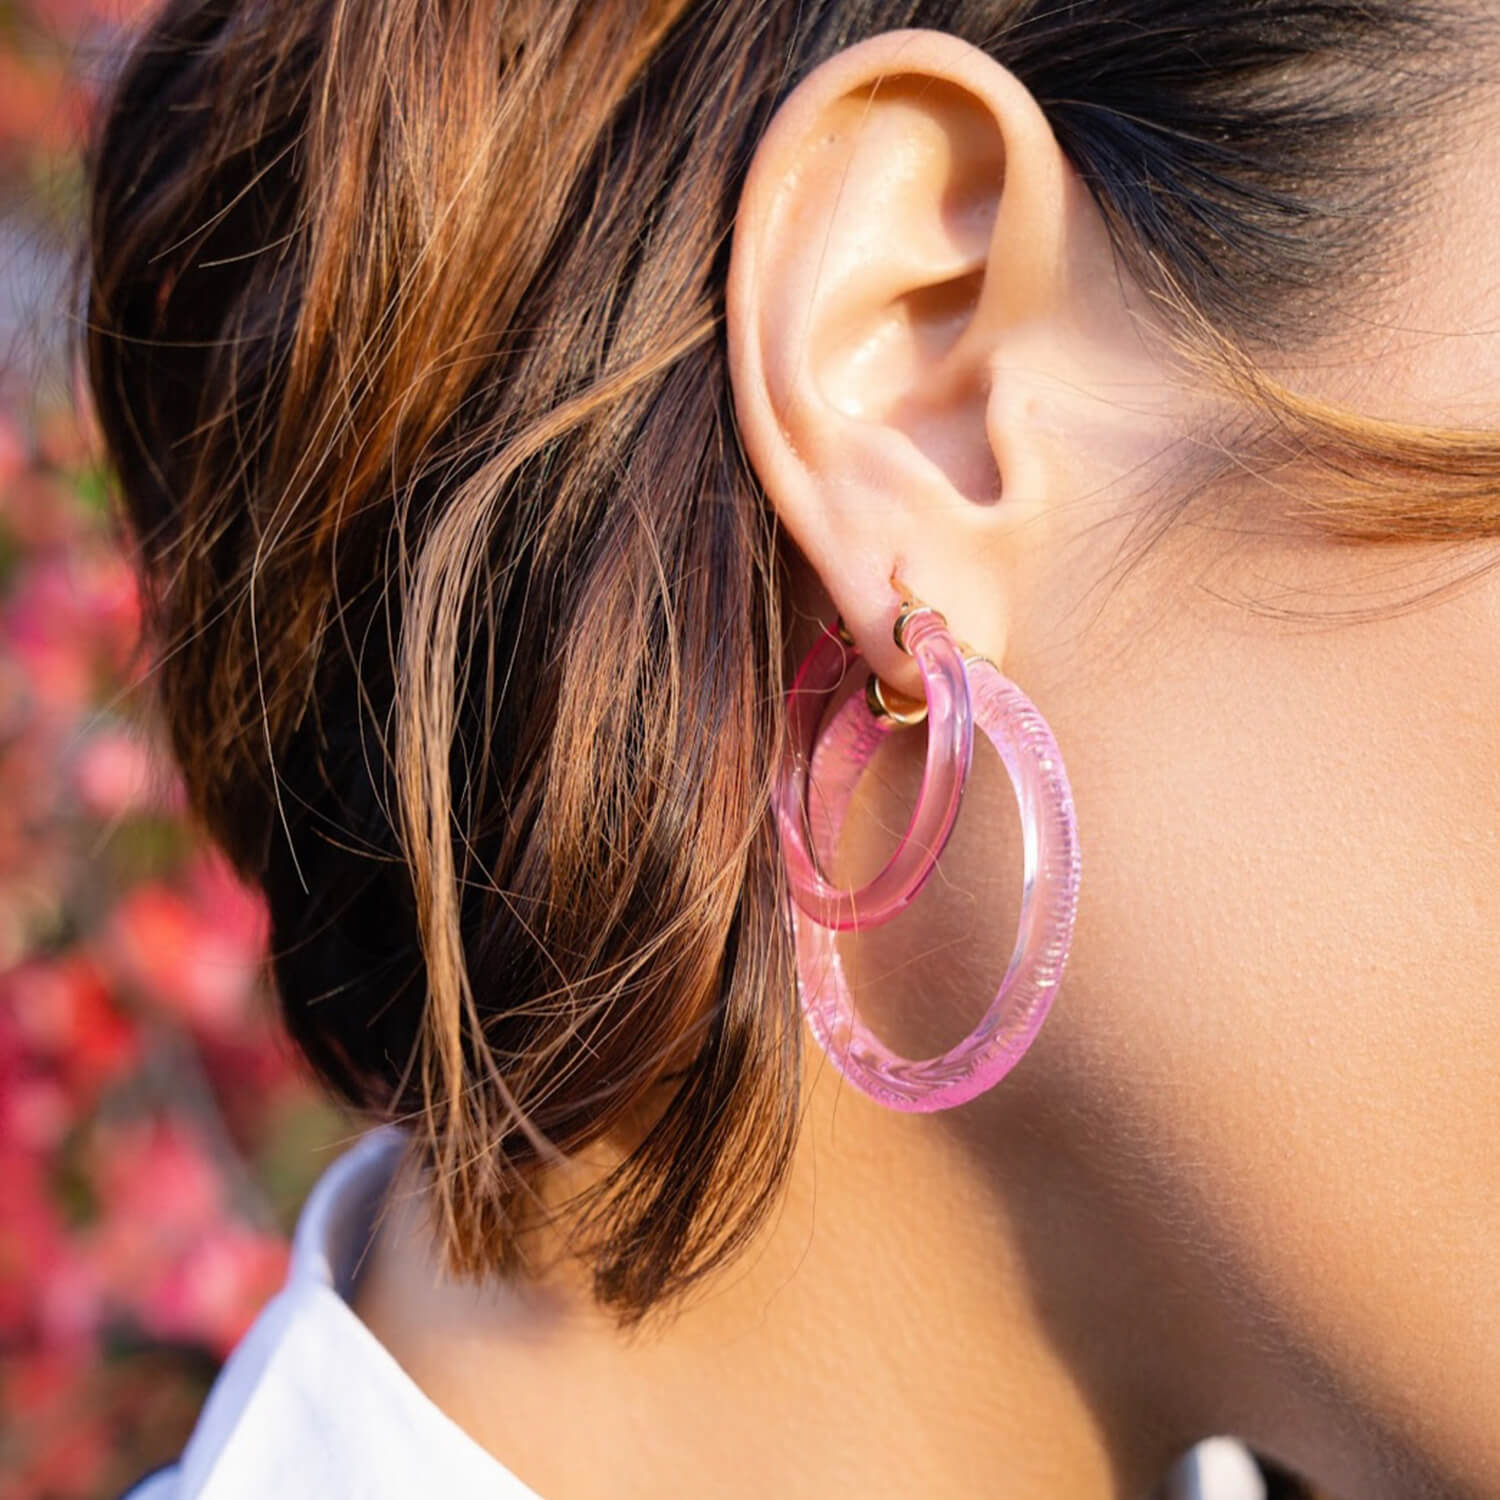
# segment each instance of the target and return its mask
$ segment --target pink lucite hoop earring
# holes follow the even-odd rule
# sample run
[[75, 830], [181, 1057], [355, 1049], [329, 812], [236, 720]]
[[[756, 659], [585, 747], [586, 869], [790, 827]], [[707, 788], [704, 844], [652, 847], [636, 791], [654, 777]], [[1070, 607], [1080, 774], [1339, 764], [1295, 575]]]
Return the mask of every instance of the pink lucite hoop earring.
[[[793, 908], [800, 999], [814, 1036], [844, 1077], [882, 1105], [905, 1112], [933, 1112], [963, 1104], [1002, 1080], [1028, 1050], [1049, 1013], [1071, 946], [1081, 875], [1081, 858], [1073, 800], [1063, 761], [1049, 726], [1030, 699], [985, 658], [975, 658], [963, 664], [975, 720], [999, 754], [1016, 792], [1023, 837], [1023, 890], [1018, 934], [1013, 953], [994, 999], [971, 1034], [947, 1053], [918, 1061], [895, 1054], [858, 1018], [843, 970], [836, 930]], [[823, 858], [831, 858], [858, 780], [892, 725], [874, 716], [860, 698], [851, 698], [840, 710], [813, 754], [808, 801], [812, 845]]]
[[[798, 906], [818, 923], [838, 931], [884, 923], [906, 907], [928, 879], [953, 828], [972, 758], [973, 716], [962, 653], [940, 614], [922, 605], [903, 608], [894, 627], [897, 644], [914, 658], [923, 676], [926, 700], [924, 713], [839, 714], [821, 746], [818, 732], [828, 701], [859, 654], [834, 625], [826, 628], [800, 668], [787, 699], [789, 740], [776, 795], [777, 822], [791, 893]], [[807, 836], [810, 815], [809, 772], [816, 746], [822, 754], [829, 739], [838, 741], [840, 758], [864, 766], [891, 726], [919, 721], [925, 712], [928, 728], [928, 753], [922, 784], [911, 822], [890, 861], [868, 884], [852, 892], [833, 885], [824, 875], [814, 845]], [[872, 676], [871, 689], [879, 703], [880, 683]]]

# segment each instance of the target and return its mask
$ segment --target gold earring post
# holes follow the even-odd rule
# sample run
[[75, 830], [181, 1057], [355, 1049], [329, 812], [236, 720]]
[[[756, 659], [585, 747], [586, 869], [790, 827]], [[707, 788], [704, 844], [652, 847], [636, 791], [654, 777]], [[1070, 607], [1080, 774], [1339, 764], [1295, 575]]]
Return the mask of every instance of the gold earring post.
[[866, 704], [873, 717], [889, 722], [898, 727], [913, 727], [924, 722], [928, 713], [927, 702], [900, 693], [884, 684], [876, 674], [872, 673], [866, 683]]

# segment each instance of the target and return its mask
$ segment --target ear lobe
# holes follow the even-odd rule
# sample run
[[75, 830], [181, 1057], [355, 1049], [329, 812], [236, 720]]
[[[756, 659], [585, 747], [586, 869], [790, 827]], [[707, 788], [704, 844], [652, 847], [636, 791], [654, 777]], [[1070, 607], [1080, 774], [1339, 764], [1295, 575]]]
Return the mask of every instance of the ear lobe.
[[756, 152], [737, 218], [728, 292], [729, 348], [738, 420], [749, 457], [778, 512], [876, 671], [911, 692], [918, 680], [889, 635], [899, 601], [892, 577], [947, 613], [956, 631], [999, 660], [1007, 626], [1007, 591], [994, 571], [996, 549], [1038, 498], [1016, 488], [1029, 456], [991, 420], [992, 373], [1012, 332], [1053, 319], [1062, 301], [1068, 166], [1037, 103], [1010, 73], [980, 50], [941, 32], [906, 31], [870, 38], [820, 65], [787, 99]]

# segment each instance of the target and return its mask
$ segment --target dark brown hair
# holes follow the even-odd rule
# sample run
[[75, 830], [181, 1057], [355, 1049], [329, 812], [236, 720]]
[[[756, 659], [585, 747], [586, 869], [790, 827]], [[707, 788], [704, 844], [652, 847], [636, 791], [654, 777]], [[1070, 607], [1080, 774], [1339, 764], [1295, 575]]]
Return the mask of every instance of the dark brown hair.
[[1496, 530], [1497, 453], [1491, 439], [1361, 422], [1274, 389], [1250, 355], [1310, 340], [1392, 249], [1414, 190], [1415, 119], [1452, 94], [1466, 23], [1418, 0], [189, 0], [172, 0], [133, 48], [101, 116], [91, 175], [87, 366], [147, 583], [161, 707], [200, 818], [270, 901], [276, 983], [291, 1032], [328, 1084], [363, 1111], [416, 1121], [452, 1270], [514, 1269], [519, 1229], [538, 1212], [538, 1171], [646, 1111], [647, 1127], [622, 1163], [568, 1211], [601, 1300], [626, 1322], [665, 1302], [741, 1247], [773, 1201], [795, 1141], [801, 1045], [767, 792], [781, 733], [781, 567], [771, 517], [735, 439], [721, 332], [728, 233], [748, 158], [774, 107], [806, 70], [847, 43], [897, 25], [939, 26], [985, 47], [1030, 86], [1106, 216], [1122, 260], [1192, 349], [1257, 410], [1261, 460], [1312, 465], [1341, 482], [1304, 489], [1312, 520], [1350, 537], [1458, 537]]

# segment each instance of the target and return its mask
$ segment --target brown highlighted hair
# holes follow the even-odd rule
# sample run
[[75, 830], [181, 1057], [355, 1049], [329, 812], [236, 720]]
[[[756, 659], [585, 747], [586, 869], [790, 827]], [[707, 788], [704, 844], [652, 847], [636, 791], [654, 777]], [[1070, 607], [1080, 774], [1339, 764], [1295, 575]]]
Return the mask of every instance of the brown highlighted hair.
[[782, 564], [771, 516], [735, 439], [723, 346], [721, 298], [734, 205], [754, 143], [780, 99], [811, 66], [853, 40], [897, 25], [939, 26], [985, 47], [1030, 86], [1106, 216], [1122, 261], [1197, 355], [1246, 400], [1261, 461], [1338, 481], [1306, 485], [1308, 520], [1333, 533], [1372, 540], [1493, 534], [1500, 458], [1489, 436], [1416, 433], [1298, 401], [1257, 372], [1254, 350], [1312, 342], [1341, 291], [1361, 288], [1410, 218], [1417, 116], [1451, 100], [1474, 24], [1414, 0], [441, 0], [171, 0], [132, 50], [100, 117], [90, 188], [87, 369], [146, 579], [162, 709], [198, 815], [270, 902], [276, 984], [292, 1034], [332, 1089], [372, 1116], [415, 1121], [414, 1147], [430, 1165], [450, 1268], [473, 1276], [516, 1269], [517, 1232], [540, 1211], [539, 1174], [642, 1113], [648, 1123], [621, 1164], [567, 1210], [601, 1300], [627, 1322], [668, 1301], [741, 1248], [773, 1202], [795, 1142], [801, 1043], [767, 795], [780, 735]]

